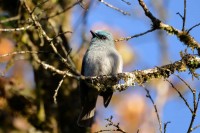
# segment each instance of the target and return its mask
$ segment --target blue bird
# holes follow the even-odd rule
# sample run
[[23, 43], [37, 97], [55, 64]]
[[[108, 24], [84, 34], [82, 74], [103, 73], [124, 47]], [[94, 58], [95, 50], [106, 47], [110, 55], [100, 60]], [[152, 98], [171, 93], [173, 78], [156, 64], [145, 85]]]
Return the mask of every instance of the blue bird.
[[[85, 76], [111, 75], [123, 72], [122, 71], [123, 63], [121, 55], [118, 52], [115, 47], [114, 40], [112, 36], [109, 32], [101, 30], [94, 31], [96, 32], [91, 31], [92, 37], [89, 48], [88, 49], [85, 54], [83, 59], [82, 66], [81, 74]], [[112, 88], [108, 88], [104, 89], [107, 91], [102, 91], [100, 92], [96, 89], [90, 86], [84, 81], [80, 81], [80, 92], [82, 109], [77, 122], [79, 126], [86, 127], [90, 127], [92, 124], [94, 118], [95, 112], [95, 108], [98, 95], [99, 95], [103, 97], [104, 106], [107, 107], [112, 97], [113, 93]]]

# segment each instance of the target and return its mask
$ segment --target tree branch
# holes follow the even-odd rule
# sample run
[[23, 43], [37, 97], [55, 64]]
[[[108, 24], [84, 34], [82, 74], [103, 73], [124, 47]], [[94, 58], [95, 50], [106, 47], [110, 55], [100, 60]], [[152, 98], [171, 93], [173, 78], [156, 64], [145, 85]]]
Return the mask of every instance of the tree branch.
[[0, 31], [4, 32], [8, 32], [19, 31], [24, 31], [32, 27], [33, 25], [32, 24], [30, 25], [18, 28], [14, 28], [6, 29], [0, 29]]
[[164, 23], [160, 20], [155, 17], [149, 10], [143, 0], [138, 0], [145, 13], [145, 14], [152, 22], [153, 23], [153, 27], [156, 29], [160, 29], [165, 31], [169, 34], [176, 35], [177, 38], [187, 46], [191, 48], [192, 50], [195, 49], [197, 50], [199, 55], [200, 55], [200, 44], [189, 34], [187, 33], [189, 32], [179, 30], [175, 28], [172, 26], [168, 25]]
[[183, 20], [182, 31], [185, 31], [185, 28], [186, 18], [187, 4], [187, 0], [184, 0], [184, 11]]
[[[102, 90], [104, 90], [104, 88], [111, 87], [115, 90], [122, 91], [126, 89], [127, 87], [132, 86], [136, 83], [141, 84], [142, 84], [150, 80], [155, 78], [159, 78], [164, 77], [162, 78], [167, 78], [176, 71], [180, 72], [183, 71], [187, 70], [187, 67], [190, 71], [193, 70], [198, 69], [200, 66], [200, 58], [189, 54], [183, 56], [182, 59], [173, 63], [159, 67], [151, 68], [153, 69], [140, 70], [136, 70], [132, 72], [128, 72], [120, 73], [116, 75], [110, 76], [112, 75], [104, 75], [92, 77], [85, 77], [80, 79], [85, 80], [89, 83], [93, 85]], [[116, 84], [115, 80], [124, 80], [125, 83], [122, 83]]]
[[152, 29], [146, 31], [142, 33], [136, 34], [132, 36], [123, 38], [120, 38], [113, 41], [117, 42], [122, 41], [127, 41], [133, 38], [134, 38], [144, 35], [153, 31], [157, 29], [153, 28], [150, 28]]
[[147, 94], [146, 97], [149, 98], [152, 103], [153, 104], [156, 115], [158, 121], [159, 127], [159, 129], [160, 133], [162, 133], [162, 124], [158, 111], [157, 107], [153, 99], [150, 94], [149, 90], [148, 89], [144, 87], [145, 90]]
[[130, 13], [123, 11], [123, 10], [116, 7], [108, 3], [103, 0], [97, 0], [100, 2], [113, 9], [120, 12], [125, 15], [130, 15]]

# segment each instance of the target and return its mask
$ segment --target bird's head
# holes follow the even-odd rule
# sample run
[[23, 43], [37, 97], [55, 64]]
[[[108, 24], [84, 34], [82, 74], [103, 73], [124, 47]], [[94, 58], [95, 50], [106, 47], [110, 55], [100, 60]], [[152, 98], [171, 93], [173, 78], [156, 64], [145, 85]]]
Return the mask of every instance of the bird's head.
[[92, 35], [92, 43], [97, 43], [95, 42], [106, 44], [113, 45], [114, 47], [114, 40], [112, 34], [106, 31], [102, 30], [92, 31], [93, 30], [90, 31]]

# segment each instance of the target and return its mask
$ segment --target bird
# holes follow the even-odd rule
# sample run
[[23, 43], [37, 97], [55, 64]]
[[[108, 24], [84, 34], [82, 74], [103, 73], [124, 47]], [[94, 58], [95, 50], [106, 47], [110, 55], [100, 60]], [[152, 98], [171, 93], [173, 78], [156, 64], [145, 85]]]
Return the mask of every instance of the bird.
[[[107, 31], [103, 30], [98, 30], [94, 31], [90, 30], [92, 37], [89, 48], [87, 50], [83, 58], [81, 72], [82, 75], [87, 76], [111, 75], [112, 75], [123, 72], [122, 71], [123, 63], [122, 58], [118, 51], [117, 51], [115, 46], [113, 37], [111, 33]], [[77, 123], [80, 127], [91, 127], [92, 124], [94, 119], [95, 113], [95, 108], [98, 96], [99, 95], [103, 97], [103, 99], [104, 107], [107, 107], [110, 102], [111, 98], [112, 98], [113, 92], [111, 88], [105, 88], [105, 91], [99, 91], [95, 88], [90, 85], [88, 85], [84, 80], [80, 80], [80, 89], [81, 107], [82, 105], [81, 110]]]

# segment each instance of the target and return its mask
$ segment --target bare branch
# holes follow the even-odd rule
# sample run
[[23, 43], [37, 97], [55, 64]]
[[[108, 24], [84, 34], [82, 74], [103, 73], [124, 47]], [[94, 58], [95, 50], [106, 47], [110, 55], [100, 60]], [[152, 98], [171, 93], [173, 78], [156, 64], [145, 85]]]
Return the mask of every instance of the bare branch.
[[184, 11], [183, 20], [182, 31], [185, 31], [185, 27], [186, 19], [186, 13], [187, 9], [186, 11], [187, 5], [186, 1], [187, 2], [188, 1], [184, 0]]
[[4, 32], [8, 32], [19, 31], [24, 31], [32, 27], [34, 25], [27, 25], [29, 26], [19, 27], [21, 28], [16, 28], [4, 29], [0, 29], [0, 31]]
[[187, 133], [189, 133], [193, 130], [192, 126], [196, 117], [196, 111], [198, 110], [194, 110], [193, 114], [192, 115], [192, 116], [189, 127]]
[[145, 87], [143, 86], [146, 91], [147, 94], [146, 97], [149, 98], [152, 103], [154, 107], [154, 108], [157, 118], [159, 126], [159, 129], [160, 133], [162, 133], [162, 124], [158, 111], [157, 106], [155, 104], [153, 99], [150, 94], [149, 90]]
[[190, 90], [193, 94], [193, 92], [194, 91], [187, 82], [178, 75], [177, 74], [173, 74], [180, 79]]
[[65, 34], [70, 33], [72, 33], [72, 31], [64, 31], [66, 32], [59, 33], [53, 38], [51, 39], [54, 40], [58, 37]]
[[58, 91], [61, 86], [63, 82], [65, 77], [67, 76], [65, 74], [62, 79], [60, 81], [57, 88], [55, 90], [54, 97], [53, 95], [54, 103], [57, 104], [57, 99], [56, 99], [58, 92]]
[[191, 132], [197, 129], [198, 128], [200, 128], [200, 124], [191, 129]]
[[196, 27], [200, 26], [200, 23], [199, 23], [195, 25], [190, 28], [187, 32], [188, 33], [193, 29]]
[[45, 29], [44, 31], [40, 23], [39, 22], [38, 20], [37, 22], [36, 16], [32, 12], [31, 10], [26, 3], [27, 2], [23, 2], [23, 4], [28, 13], [29, 13], [32, 20], [34, 24], [34, 25], [36, 28], [38, 32], [38, 34], [47, 40], [52, 48], [52, 49], [54, 52], [60, 59], [64, 64], [65, 62], [65, 64], [70, 71], [77, 75], [79, 75], [79, 74], [76, 69], [77, 68], [75, 68], [71, 65], [68, 63], [67, 64], [67, 60], [61, 56], [54, 44], [52, 40], [53, 40], [53, 39], [49, 37], [45, 31]]
[[32, 13], [36, 10], [35, 9], [44, 4], [47, 2], [48, 2], [48, 0], [44, 0], [40, 2], [33, 8]]
[[187, 106], [191, 113], [193, 113], [193, 111], [190, 106], [186, 99], [184, 97], [178, 89], [174, 86], [172, 82], [167, 79], [166, 80], [167, 82], [171, 84], [172, 88], [174, 88], [181, 98], [181, 100], [182, 98], [184, 102], [186, 106]]
[[18, 15], [13, 17], [12, 17], [2, 20], [0, 20], [0, 24], [6, 23], [11, 21], [15, 21], [19, 19], [21, 17]]
[[132, 36], [123, 38], [120, 38], [113, 41], [117, 42], [122, 41], [127, 41], [133, 38], [134, 38], [144, 35], [153, 31], [157, 29], [153, 28], [151, 29], [146, 31], [142, 33], [136, 34]]
[[42, 18], [42, 20], [49, 19], [55, 17], [64, 13], [72, 8], [77, 5], [81, 3], [83, 1], [81, 0], [77, 0], [76, 2], [71, 5], [67, 7], [63, 10], [52, 15], [44, 18]]
[[0, 58], [8, 56], [16, 55], [20, 54], [24, 54], [29, 53], [34, 54], [43, 53], [47, 53], [43, 51], [37, 52], [39, 51], [15, 51], [15, 52], [4, 54], [0, 54]]
[[123, 10], [116, 7], [108, 3], [103, 0], [97, 0], [100, 2], [113, 9], [120, 12], [125, 15], [130, 15], [130, 13], [123, 11]]
[[166, 133], [166, 131], [167, 125], [171, 123], [172, 122], [167, 121], [169, 122], [164, 123], [164, 133]]
[[127, 133], [122, 129], [121, 128], [119, 125], [119, 123], [115, 124], [112, 120], [113, 116], [109, 117], [111, 118], [104, 119], [109, 123], [105, 126], [108, 127], [109, 126], [110, 127], [111, 126], [117, 129], [106, 129], [95, 132], [96, 133], [105, 132], [109, 132], [107, 131], [112, 132], [113, 132], [117, 131], [123, 133]]
[[[198, 125], [193, 128], [192, 127], [194, 123], [194, 121], [196, 117], [197, 113], [196, 115], [198, 107], [198, 106], [200, 99], [200, 94], [199, 92], [197, 102], [195, 102], [196, 106], [194, 108], [194, 112], [192, 113], [192, 117], [190, 123], [187, 133], [189, 133], [200, 127], [200, 125]], [[196, 93], [195, 94], [196, 96]]]
[[127, 1], [124, 0], [120, 0], [123, 2], [127, 4], [127, 5], [131, 5], [131, 3]]
[[196, 104], [196, 108], [197, 110], [200, 100], [200, 94], [199, 92], [198, 97]]
[[183, 16], [178, 12], [176, 14], [180, 16], [183, 21]]
[[171, 26], [164, 23], [160, 20], [155, 17], [149, 10], [143, 0], [138, 0], [145, 13], [146, 16], [152, 21], [153, 25], [154, 28], [159, 29], [165, 30], [168, 34], [171, 34], [176, 35], [177, 38], [182, 42], [193, 50], [193, 49], [197, 49], [199, 56], [200, 54], [200, 45], [192, 36], [188, 34], [189, 33], [185, 31], [181, 31]]

